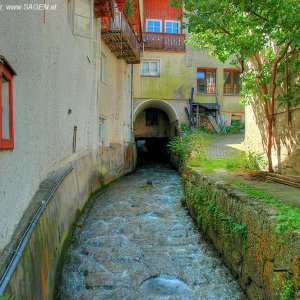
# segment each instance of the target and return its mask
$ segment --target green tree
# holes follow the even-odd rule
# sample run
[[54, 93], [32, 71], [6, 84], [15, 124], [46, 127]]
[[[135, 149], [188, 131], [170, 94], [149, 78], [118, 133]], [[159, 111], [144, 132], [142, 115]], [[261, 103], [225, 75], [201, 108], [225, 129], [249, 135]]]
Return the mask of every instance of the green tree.
[[254, 101], [264, 110], [264, 116], [266, 123], [266, 133], [267, 138], [266, 147], [269, 166], [269, 171], [273, 172], [272, 157], [272, 148], [274, 136], [274, 114], [277, 106], [287, 104], [294, 106], [299, 104], [299, 93], [300, 89], [299, 72], [300, 60], [299, 56], [300, 42], [300, 0], [175, 0], [171, 0], [171, 5], [185, 5], [185, 12], [183, 16], [190, 35], [190, 41], [194, 47], [211, 50], [211, 54], [222, 62], [234, 58], [232, 63], [243, 71], [242, 75], [244, 100], [247, 103]]

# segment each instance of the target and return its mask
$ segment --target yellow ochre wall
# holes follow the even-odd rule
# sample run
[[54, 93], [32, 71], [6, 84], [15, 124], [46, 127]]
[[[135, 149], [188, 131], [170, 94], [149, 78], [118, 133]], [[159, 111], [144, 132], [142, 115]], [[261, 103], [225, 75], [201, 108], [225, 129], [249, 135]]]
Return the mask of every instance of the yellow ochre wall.
[[194, 101], [204, 103], [215, 103], [216, 100], [215, 95], [197, 94], [196, 89], [197, 82], [196, 75], [197, 68], [217, 68], [217, 73], [219, 100], [221, 106], [221, 110], [227, 120], [230, 120], [225, 116], [233, 114], [242, 116], [242, 121], [244, 121], [244, 106], [239, 103], [241, 96], [231, 96], [223, 95], [223, 68], [234, 68], [229, 63], [223, 64], [218, 61], [209, 55], [207, 51], [196, 49], [188, 45], [186, 45], [186, 52], [169, 52], [145, 51], [142, 60], [152, 59], [156, 59], [160, 60], [160, 77], [140, 77], [140, 71], [141, 65], [135, 65], [134, 70], [134, 97], [136, 101], [143, 99], [176, 100], [183, 100], [182, 109], [186, 106], [186, 100], [190, 99], [191, 88], [195, 87]]

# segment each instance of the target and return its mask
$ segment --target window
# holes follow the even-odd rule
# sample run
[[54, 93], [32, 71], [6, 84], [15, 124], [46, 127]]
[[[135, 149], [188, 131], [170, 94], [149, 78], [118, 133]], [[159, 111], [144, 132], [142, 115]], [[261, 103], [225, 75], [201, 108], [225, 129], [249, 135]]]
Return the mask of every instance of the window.
[[240, 86], [240, 74], [241, 74], [239, 70], [231, 69], [224, 69], [224, 94], [229, 94], [236, 95], [240, 94], [241, 87]]
[[91, 1], [89, 0], [70, 0], [70, 3], [68, 3], [68, 21], [72, 31], [74, 35], [83, 37], [88, 38], [92, 38], [92, 33], [93, 13], [93, 9], [91, 9]]
[[165, 21], [165, 33], [178, 34], [180, 33], [180, 22], [178, 21]]
[[216, 93], [215, 92], [216, 86], [216, 69], [197, 69], [197, 93], [212, 94]]
[[107, 84], [108, 80], [108, 74], [107, 59], [106, 55], [102, 52], [101, 53], [100, 61], [101, 75], [101, 81], [105, 84]]
[[143, 61], [141, 64], [141, 76], [158, 77], [160, 76], [160, 61], [158, 60], [146, 60], [148, 61]]
[[156, 109], [147, 109], [146, 112], [146, 125], [149, 126], [158, 125], [158, 110]]
[[15, 72], [3, 56], [0, 55], [0, 149], [14, 149], [14, 139], [13, 118], [13, 76], [17, 74]]
[[105, 117], [101, 116], [99, 116], [99, 142], [101, 146], [105, 147], [106, 145], [106, 134]]
[[146, 28], [147, 32], [162, 32], [162, 21], [160, 20], [149, 20], [149, 18], [146, 22]]

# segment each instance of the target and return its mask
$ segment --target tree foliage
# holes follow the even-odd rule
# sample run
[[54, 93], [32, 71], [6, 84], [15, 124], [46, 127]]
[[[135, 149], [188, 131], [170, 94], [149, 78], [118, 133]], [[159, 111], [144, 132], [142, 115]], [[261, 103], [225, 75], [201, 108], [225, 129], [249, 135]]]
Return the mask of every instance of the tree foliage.
[[299, 71], [300, 63], [299, 51], [300, 47], [300, 0], [175, 0], [171, 0], [172, 5], [185, 5], [185, 11], [183, 15], [190, 34], [190, 41], [193, 46], [205, 49], [210, 49], [210, 53], [222, 62], [229, 60], [243, 71], [243, 91], [245, 102], [249, 102], [254, 100], [259, 101], [263, 107], [268, 126], [268, 140], [267, 151], [269, 163], [269, 170], [272, 171], [271, 152], [273, 133], [273, 121], [275, 109], [278, 105], [288, 104], [294, 106], [300, 103], [299, 93], [300, 89]]

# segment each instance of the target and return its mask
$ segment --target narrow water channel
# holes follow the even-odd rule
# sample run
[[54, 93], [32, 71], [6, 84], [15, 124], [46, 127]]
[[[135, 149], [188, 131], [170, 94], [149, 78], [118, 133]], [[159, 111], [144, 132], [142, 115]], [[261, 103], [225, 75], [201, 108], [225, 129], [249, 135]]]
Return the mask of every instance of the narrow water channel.
[[65, 261], [59, 293], [59, 299], [185, 299], [222, 300], [245, 299], [237, 283], [220, 259], [217, 254], [198, 232], [186, 209], [181, 205], [182, 189], [180, 178], [176, 172], [166, 165], [157, 164], [140, 167], [135, 173], [125, 177], [107, 187], [96, 197], [79, 223], [74, 235], [73, 242], [68, 251]]

